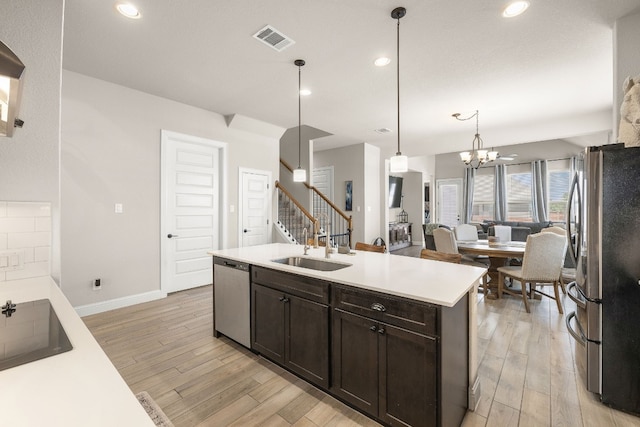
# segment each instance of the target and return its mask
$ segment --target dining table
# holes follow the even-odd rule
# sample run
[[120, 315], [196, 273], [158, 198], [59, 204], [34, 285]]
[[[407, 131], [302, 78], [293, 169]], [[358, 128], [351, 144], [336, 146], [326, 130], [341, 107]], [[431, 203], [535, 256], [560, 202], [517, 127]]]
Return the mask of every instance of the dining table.
[[488, 268], [488, 273], [490, 280], [487, 286], [487, 298], [493, 299], [497, 299], [498, 295], [497, 289], [499, 277], [498, 268], [508, 265], [509, 259], [521, 259], [524, 257], [526, 242], [518, 241], [513, 241], [490, 244], [488, 240], [479, 239], [467, 241], [460, 240], [456, 241], [459, 253], [466, 255], [487, 256], [489, 260], [490, 264]]

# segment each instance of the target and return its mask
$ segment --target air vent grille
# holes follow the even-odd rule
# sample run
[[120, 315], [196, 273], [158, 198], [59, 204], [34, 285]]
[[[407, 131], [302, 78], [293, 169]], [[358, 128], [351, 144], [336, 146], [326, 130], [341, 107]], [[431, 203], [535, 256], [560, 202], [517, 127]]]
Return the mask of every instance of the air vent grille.
[[271, 26], [267, 25], [256, 33], [253, 37], [276, 50], [281, 51], [295, 43], [296, 42]]

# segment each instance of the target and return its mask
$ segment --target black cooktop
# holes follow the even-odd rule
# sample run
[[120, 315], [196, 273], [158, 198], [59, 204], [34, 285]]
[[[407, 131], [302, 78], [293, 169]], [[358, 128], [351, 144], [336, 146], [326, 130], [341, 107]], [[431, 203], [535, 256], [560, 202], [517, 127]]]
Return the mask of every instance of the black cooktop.
[[69, 351], [73, 348], [49, 300], [44, 299], [16, 304], [11, 304], [9, 300], [2, 308], [2, 313], [0, 317], [0, 370], [8, 369], [20, 365]]

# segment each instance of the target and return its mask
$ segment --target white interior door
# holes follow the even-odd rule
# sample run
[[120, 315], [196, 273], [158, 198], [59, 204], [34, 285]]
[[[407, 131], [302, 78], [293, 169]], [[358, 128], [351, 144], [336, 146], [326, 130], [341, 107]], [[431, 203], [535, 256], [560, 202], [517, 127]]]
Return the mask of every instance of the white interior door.
[[270, 243], [271, 239], [271, 227], [270, 222], [271, 202], [270, 190], [271, 174], [267, 171], [259, 171], [240, 168], [240, 194], [239, 199], [241, 202], [239, 216], [241, 219], [241, 223], [239, 227], [239, 241], [241, 247], [251, 246]]
[[446, 225], [453, 228], [459, 224], [462, 213], [462, 179], [443, 179], [436, 182], [437, 192], [437, 197], [436, 201], [437, 205], [437, 218], [436, 222]]
[[163, 130], [161, 138], [162, 168], [161, 258], [161, 290], [168, 293], [210, 284], [212, 280], [212, 261], [207, 251], [218, 249], [221, 241], [220, 230], [220, 203], [222, 164], [222, 147], [227, 144]]

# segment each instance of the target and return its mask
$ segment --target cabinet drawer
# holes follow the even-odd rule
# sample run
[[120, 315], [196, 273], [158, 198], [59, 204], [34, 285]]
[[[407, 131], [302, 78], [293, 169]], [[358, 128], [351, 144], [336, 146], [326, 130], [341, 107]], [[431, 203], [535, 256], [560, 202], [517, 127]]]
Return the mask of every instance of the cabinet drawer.
[[312, 278], [278, 271], [252, 265], [251, 282], [264, 285], [280, 291], [316, 302], [324, 304], [329, 304], [330, 300], [330, 283], [322, 280]]
[[386, 295], [365, 291], [355, 288], [334, 285], [333, 298], [333, 307], [357, 314], [409, 330], [433, 336], [437, 335], [437, 325], [438, 307], [424, 303], [417, 303]]

